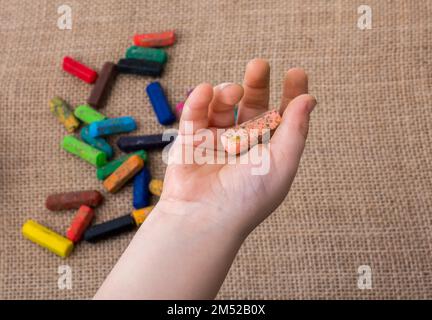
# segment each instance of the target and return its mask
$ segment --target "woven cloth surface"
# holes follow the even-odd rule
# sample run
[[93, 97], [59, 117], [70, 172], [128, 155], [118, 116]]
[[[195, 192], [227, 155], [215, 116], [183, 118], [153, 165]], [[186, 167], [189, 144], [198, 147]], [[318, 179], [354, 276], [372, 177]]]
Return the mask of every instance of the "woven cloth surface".
[[[267, 58], [271, 65], [271, 105], [278, 106], [283, 75], [289, 67], [298, 66], [306, 69], [310, 78], [310, 92], [317, 97], [319, 104], [313, 115], [309, 138], [299, 171], [288, 197], [272, 216], [253, 232], [242, 247], [217, 298], [281, 299], [296, 298], [432, 298], [432, 162], [431, 158], [432, 126], [431, 100], [432, 96], [432, 2], [427, 0], [367, 1], [372, 10], [372, 30], [359, 30], [357, 26], [359, 0], [204, 1], [106, 1], [20, 1], [0, 0], [0, 132], [1, 136], [0, 177], [1, 228], [0, 237], [0, 299], [91, 298], [133, 236], [133, 232], [95, 244], [81, 243], [66, 261], [23, 239], [20, 229], [25, 220], [31, 218], [63, 234], [73, 215], [73, 211], [50, 213], [43, 207], [46, 195], [55, 192], [85, 189], [104, 189], [96, 178], [94, 168], [60, 149], [59, 144], [66, 131], [49, 112], [48, 99], [58, 95], [74, 106], [85, 102], [92, 87], [60, 70], [62, 56], [70, 55], [99, 71], [105, 61], [117, 61], [131, 43], [133, 33], [177, 29], [178, 42], [168, 49], [169, 61], [161, 81], [172, 105], [182, 99], [187, 89], [205, 81], [215, 84], [228, 81], [241, 83], [246, 63], [254, 57]], [[133, 115], [139, 123], [139, 134], [160, 133], [163, 128], [157, 123], [144, 90], [151, 78], [123, 75], [118, 77], [107, 105], [102, 111], [109, 117]], [[97, 212], [96, 223], [131, 212], [131, 185], [115, 195], [107, 195], [105, 203]], [[58, 266], [68, 264], [73, 270], [73, 286], [71, 290], [58, 290]], [[360, 290], [357, 286], [357, 267], [368, 264], [372, 270], [372, 290]], [[57, 7], [67, 3], [72, 9], [72, 30], [59, 30]], [[154, 177], [162, 178], [165, 168], [159, 151], [150, 155], [150, 168]]]

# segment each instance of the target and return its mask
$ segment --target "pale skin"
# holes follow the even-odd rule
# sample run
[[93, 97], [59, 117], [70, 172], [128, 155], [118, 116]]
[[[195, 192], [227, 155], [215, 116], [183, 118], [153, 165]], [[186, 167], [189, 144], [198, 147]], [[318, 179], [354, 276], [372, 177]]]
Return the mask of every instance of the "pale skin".
[[[316, 104], [315, 98], [308, 94], [308, 77], [302, 69], [296, 68], [287, 71], [282, 84], [282, 95], [279, 108], [283, 120], [270, 140], [270, 172], [265, 175], [251, 175], [250, 164], [170, 164], [167, 168], [162, 196], [154, 209], [135, 235], [133, 239], [96, 294], [94, 299], [213, 299], [217, 294], [240, 247], [250, 232], [275, 210], [287, 195], [297, 171], [308, 133], [310, 115]], [[233, 109], [235, 105], [239, 105], [238, 123], [245, 122], [269, 109], [269, 89], [270, 67], [264, 59], [254, 59], [247, 64], [243, 85], [225, 83], [215, 87], [205, 83], [198, 85], [186, 101], [179, 127], [180, 135], [184, 134], [185, 122], [192, 122], [194, 132], [208, 128], [227, 128], [234, 125]], [[172, 149], [181, 148], [181, 141], [176, 141]], [[253, 148], [262, 148], [261, 144]]]

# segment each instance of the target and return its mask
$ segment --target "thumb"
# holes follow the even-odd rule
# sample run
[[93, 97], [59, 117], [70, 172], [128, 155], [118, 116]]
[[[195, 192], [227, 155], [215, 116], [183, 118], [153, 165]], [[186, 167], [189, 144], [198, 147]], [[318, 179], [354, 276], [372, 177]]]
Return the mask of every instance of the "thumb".
[[304, 148], [308, 132], [310, 114], [313, 110], [317, 102], [315, 98], [308, 94], [303, 94], [293, 99], [283, 113], [282, 121], [271, 139], [271, 149], [272, 165], [275, 166], [279, 176], [283, 179], [291, 184], [297, 170]]

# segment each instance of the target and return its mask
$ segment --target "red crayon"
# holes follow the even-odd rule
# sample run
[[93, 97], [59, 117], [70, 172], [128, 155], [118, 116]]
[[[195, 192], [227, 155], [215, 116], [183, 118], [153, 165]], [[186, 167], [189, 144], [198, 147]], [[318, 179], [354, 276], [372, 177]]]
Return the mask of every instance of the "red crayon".
[[71, 223], [70, 227], [67, 230], [66, 234], [67, 238], [75, 243], [79, 241], [85, 231], [90, 225], [94, 217], [94, 210], [87, 206], [83, 205], [79, 209]]
[[98, 76], [97, 72], [68, 56], [66, 56], [63, 60], [63, 70], [79, 78], [87, 83], [91, 84], [95, 82]]
[[164, 31], [166, 32], [154, 33], [142, 34], [138, 34], [134, 35], [134, 44], [138, 46], [147, 47], [163, 47], [172, 45], [175, 41], [175, 32], [173, 31]]

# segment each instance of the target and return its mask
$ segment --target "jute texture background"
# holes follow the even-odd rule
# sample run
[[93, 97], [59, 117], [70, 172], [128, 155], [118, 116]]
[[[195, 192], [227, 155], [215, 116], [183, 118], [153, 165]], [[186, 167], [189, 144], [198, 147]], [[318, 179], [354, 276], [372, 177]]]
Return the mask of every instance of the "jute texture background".
[[[432, 298], [432, 200], [431, 157], [432, 125], [431, 101], [432, 95], [432, 2], [427, 0], [397, 1], [369, 0], [373, 15], [372, 30], [361, 31], [357, 27], [357, 7], [365, 1], [345, 0], [213, 1], [24, 1], [0, 0], [0, 121], [1, 145], [0, 198], [1, 204], [0, 261], [0, 297], [8, 299], [39, 298], [91, 298], [132, 237], [132, 233], [95, 244], [81, 243], [67, 260], [63, 260], [22, 238], [20, 228], [26, 219], [32, 218], [61, 233], [65, 232], [74, 212], [51, 213], [44, 208], [45, 197], [53, 192], [95, 188], [103, 190], [93, 167], [61, 150], [59, 144], [66, 131], [49, 112], [48, 100], [57, 94], [74, 106], [85, 102], [91, 87], [61, 70], [62, 56], [70, 55], [98, 70], [105, 61], [117, 61], [132, 42], [133, 33], [175, 29], [179, 35], [176, 45], [168, 49], [169, 61], [161, 81], [173, 105], [182, 99], [186, 90], [205, 80], [215, 84], [228, 81], [241, 82], [246, 62], [256, 56], [268, 59], [272, 68], [271, 104], [278, 105], [284, 71], [293, 66], [305, 67], [310, 77], [310, 91], [317, 97], [319, 104], [313, 115], [308, 144], [297, 176], [289, 196], [276, 212], [252, 233], [242, 248], [219, 294], [218, 298]], [[151, 78], [119, 76], [107, 106], [102, 111], [109, 116], [133, 115], [138, 119], [138, 134], [159, 133], [163, 129], [156, 121], [144, 90]], [[104, 204], [97, 212], [97, 223], [131, 211], [131, 185], [115, 196], [108, 195]], [[368, 264], [372, 269], [373, 289], [360, 291], [357, 286], [357, 267]], [[73, 269], [73, 290], [59, 290], [57, 268], [64, 263]], [[72, 6], [73, 30], [59, 30], [57, 8], [63, 4]], [[160, 152], [151, 153], [150, 166], [153, 176], [163, 178], [165, 167], [160, 160]]]

